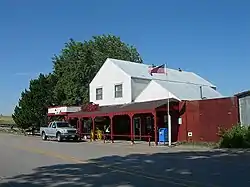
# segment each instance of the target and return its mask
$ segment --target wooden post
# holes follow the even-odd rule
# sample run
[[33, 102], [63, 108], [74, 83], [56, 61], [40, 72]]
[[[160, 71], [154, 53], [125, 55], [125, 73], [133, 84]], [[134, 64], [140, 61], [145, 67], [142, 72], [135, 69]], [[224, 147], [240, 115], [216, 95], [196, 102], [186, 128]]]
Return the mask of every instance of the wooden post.
[[110, 134], [111, 138], [110, 136], [111, 142], [112, 143], [114, 143], [113, 132], [113, 116], [110, 116]]
[[68, 117], [67, 120], [68, 123], [71, 123], [71, 117]]
[[94, 142], [95, 140], [95, 117], [91, 117], [92, 121], [92, 127], [93, 137]]
[[83, 128], [82, 119], [80, 118], [78, 118], [79, 132], [80, 135], [79, 138], [82, 138]]
[[106, 135], [104, 131], [103, 136], [103, 142], [106, 143]]
[[133, 121], [133, 115], [131, 114], [129, 114], [130, 121], [131, 135], [130, 133], [131, 139], [131, 143], [133, 146], [134, 142], [134, 131], [133, 124], [134, 126]]
[[154, 124], [155, 138], [155, 144], [157, 147], [158, 143], [158, 133], [157, 122], [157, 118], [156, 111], [153, 112], [154, 120]]
[[148, 140], [149, 146], [151, 146], [151, 142], [150, 133], [149, 136]]

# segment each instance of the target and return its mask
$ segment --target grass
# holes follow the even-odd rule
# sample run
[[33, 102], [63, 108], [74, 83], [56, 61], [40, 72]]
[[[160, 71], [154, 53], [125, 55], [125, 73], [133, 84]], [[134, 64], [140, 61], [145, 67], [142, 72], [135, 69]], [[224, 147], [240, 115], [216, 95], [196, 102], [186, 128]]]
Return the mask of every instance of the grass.
[[1, 116], [0, 114], [0, 124], [15, 124], [14, 120], [13, 119], [11, 116]]
[[[4, 116], [0, 115], [0, 133], [5, 133], [18, 134], [22, 134], [22, 132], [18, 129], [15, 127], [15, 123], [12, 117], [10, 116]], [[13, 127], [15, 128], [12, 128]]]

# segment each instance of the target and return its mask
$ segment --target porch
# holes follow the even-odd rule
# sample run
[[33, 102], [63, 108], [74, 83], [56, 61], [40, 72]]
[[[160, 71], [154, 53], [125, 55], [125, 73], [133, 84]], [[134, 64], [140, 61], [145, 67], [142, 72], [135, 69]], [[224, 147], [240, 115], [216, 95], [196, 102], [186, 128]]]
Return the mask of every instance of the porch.
[[97, 138], [96, 134], [97, 129], [100, 132], [105, 132], [105, 130], [109, 125], [110, 129], [110, 139], [112, 143], [116, 140], [130, 140], [133, 144], [135, 140], [136, 141], [149, 141], [153, 140], [157, 146], [159, 141], [158, 132], [158, 128], [168, 128], [167, 108], [169, 108], [169, 113], [171, 117], [171, 138], [173, 142], [177, 141], [178, 135], [179, 126], [178, 122], [179, 114], [179, 103], [173, 99], [169, 99], [169, 107], [167, 106], [168, 100], [164, 99], [165, 100], [150, 101], [148, 102], [134, 103], [122, 105], [100, 106], [90, 104], [87, 106], [82, 107], [82, 111], [80, 112], [72, 113], [67, 116], [67, 120], [72, 124], [76, 126], [79, 134], [81, 138], [92, 133], [93, 141]]

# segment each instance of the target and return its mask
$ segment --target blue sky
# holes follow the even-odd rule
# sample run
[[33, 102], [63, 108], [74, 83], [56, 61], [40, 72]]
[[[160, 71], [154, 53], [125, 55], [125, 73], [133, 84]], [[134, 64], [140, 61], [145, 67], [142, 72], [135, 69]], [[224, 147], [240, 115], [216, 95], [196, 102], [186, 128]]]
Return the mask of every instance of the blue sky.
[[158, 64], [167, 63], [169, 67], [193, 71], [217, 85], [219, 91], [225, 95], [230, 95], [243, 90], [249, 89], [250, 49], [250, 1], [245, 0], [178, 0], [174, 1], [166, 0], [151, 1], [139, 0], [93, 0], [89, 1], [79, 0], [71, 1], [67, 0], [45, 0], [41, 1], [25, 0], [0, 0], [0, 7], [0, 113], [11, 114], [20, 96], [21, 91], [28, 87], [30, 79], [36, 77], [40, 72], [47, 73], [52, 70], [51, 56], [58, 54], [70, 37], [81, 41], [90, 39], [92, 35], [107, 34], [112, 34], [120, 36], [122, 40], [137, 47], [146, 64]]

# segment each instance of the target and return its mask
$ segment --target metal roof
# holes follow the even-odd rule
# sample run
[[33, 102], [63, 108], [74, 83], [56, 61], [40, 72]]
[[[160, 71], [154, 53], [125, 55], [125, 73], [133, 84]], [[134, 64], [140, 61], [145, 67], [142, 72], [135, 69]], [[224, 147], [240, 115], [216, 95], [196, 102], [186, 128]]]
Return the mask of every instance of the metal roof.
[[234, 95], [240, 98], [243, 97], [250, 96], [250, 90], [246, 90], [248, 91], [244, 91], [236, 94]]
[[204, 79], [198, 75], [192, 72], [182, 71], [167, 68], [167, 75], [165, 74], [154, 74], [151, 76], [148, 71], [149, 69], [149, 65], [145, 64], [143, 64], [127, 61], [120, 60], [108, 58], [107, 60], [111, 61], [112, 63], [116, 65], [131, 77], [146, 79], [153, 80], [159, 80], [173, 82], [177, 82], [194, 84], [201, 85], [205, 85], [213, 87], [217, 87], [216, 86]]
[[209, 86], [202, 86], [193, 84], [183, 83], [172, 82], [157, 80], [152, 80], [154, 81], [170, 92], [174, 95], [181, 100], [197, 100], [202, 99], [201, 96], [201, 90], [202, 92], [202, 97], [208, 99], [220, 98], [223, 97], [219, 92]]
[[[95, 115], [99, 115], [111, 113], [118, 113], [133, 112], [145, 110], [152, 110], [164, 105], [167, 104], [168, 100], [166, 99], [162, 99], [164, 100], [159, 100], [143, 102], [135, 102], [127, 104], [119, 105], [113, 105], [103, 106], [99, 106], [99, 109], [96, 111], [90, 111], [92, 112], [85, 111], [77, 112], [69, 114], [68, 113], [69, 118], [71, 116], [82, 116]], [[170, 102], [173, 101], [177, 101], [175, 100], [170, 100]]]

